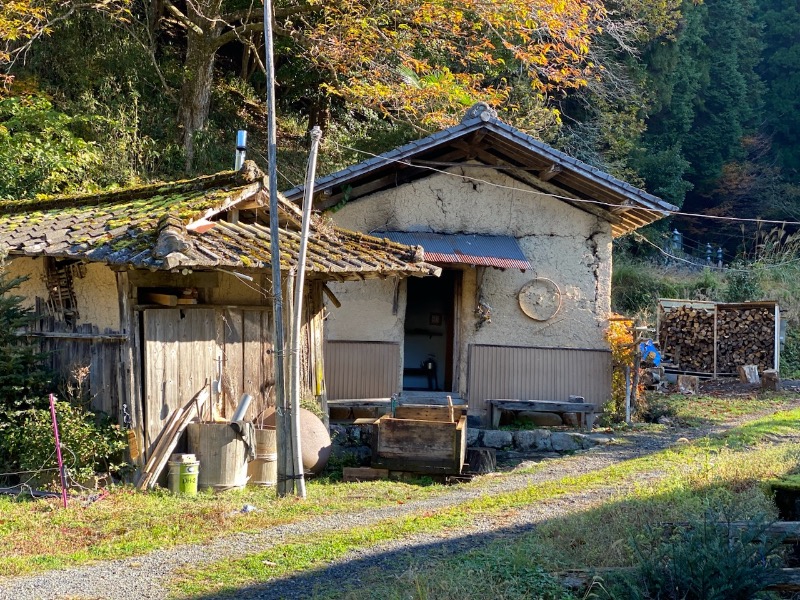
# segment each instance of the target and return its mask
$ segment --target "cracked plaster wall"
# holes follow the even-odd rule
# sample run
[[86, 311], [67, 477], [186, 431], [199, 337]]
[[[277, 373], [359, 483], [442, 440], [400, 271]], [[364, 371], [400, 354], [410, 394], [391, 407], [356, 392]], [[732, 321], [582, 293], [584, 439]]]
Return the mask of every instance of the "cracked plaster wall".
[[[439, 174], [353, 201], [331, 215], [341, 227], [367, 232], [386, 230], [510, 235], [516, 238], [534, 270], [525, 271], [463, 266], [461, 306], [460, 354], [463, 358], [459, 370], [460, 388], [465, 389], [467, 348], [471, 344], [482, 344], [607, 349], [604, 333], [610, 306], [611, 264], [611, 228], [609, 223], [564, 202], [539, 193], [531, 193], [531, 188], [493, 170], [466, 167], [457, 169], [458, 176]], [[402, 341], [405, 287], [400, 288], [400, 309], [395, 317], [391, 312], [393, 285], [387, 282], [336, 285], [336, 292], [343, 304], [341, 309], [329, 308], [331, 315], [327, 323], [329, 339]], [[527, 283], [538, 276], [556, 281], [562, 293], [562, 305], [555, 317], [545, 322], [537, 322], [527, 317], [519, 307], [518, 292]], [[492, 308], [492, 321], [477, 329], [475, 310], [479, 296]], [[476, 182], [461, 175], [487, 181], [491, 184]]]
[[[119, 331], [120, 326], [118, 296], [115, 272], [105, 265], [98, 263], [89, 263], [85, 265], [85, 277], [73, 277], [73, 284], [79, 315], [77, 324], [93, 324], [101, 332], [107, 330]], [[25, 298], [25, 306], [31, 308], [35, 307], [35, 297], [47, 299], [48, 292], [45, 281], [44, 262], [43, 258], [19, 257], [12, 257], [5, 267], [9, 277], [27, 276], [28, 280], [13, 292]]]

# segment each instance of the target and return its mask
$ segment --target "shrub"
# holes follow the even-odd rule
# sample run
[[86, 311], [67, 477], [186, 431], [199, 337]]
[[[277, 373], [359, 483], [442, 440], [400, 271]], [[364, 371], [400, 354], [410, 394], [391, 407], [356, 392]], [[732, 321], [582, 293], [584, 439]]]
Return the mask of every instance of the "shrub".
[[634, 543], [640, 564], [635, 575], [624, 581], [621, 588], [609, 593], [611, 597], [639, 600], [748, 600], [758, 597], [782, 562], [777, 552], [781, 540], [769, 539], [766, 533], [769, 523], [763, 519], [750, 520], [745, 528], [736, 528], [723, 511], [708, 510], [703, 517], [676, 528], [671, 536], [665, 536], [662, 531], [651, 532], [652, 543]]
[[[123, 451], [127, 448], [126, 437], [117, 424], [112, 424], [106, 415], [94, 413], [83, 408], [61, 401], [56, 403], [56, 411], [63, 457], [71, 478], [79, 480], [87, 479], [97, 472], [117, 472], [123, 465], [121, 459]], [[22, 413], [21, 426], [9, 431], [1, 443], [6, 446], [23, 470], [37, 471], [43, 468], [52, 468], [56, 462], [50, 409], [30, 409]]]

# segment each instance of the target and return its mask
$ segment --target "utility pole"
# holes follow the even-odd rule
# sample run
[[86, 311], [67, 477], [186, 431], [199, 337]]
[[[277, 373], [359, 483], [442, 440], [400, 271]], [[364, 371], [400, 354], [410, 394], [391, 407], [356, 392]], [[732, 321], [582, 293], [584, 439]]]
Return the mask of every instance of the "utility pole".
[[288, 411], [289, 407], [285, 390], [284, 332], [279, 233], [276, 156], [277, 140], [276, 108], [274, 81], [274, 72], [272, 10], [271, 0], [264, 0], [264, 24], [268, 127], [268, 180], [270, 223], [274, 337], [274, 355], [276, 406], [276, 438], [278, 455], [277, 474], [277, 496], [285, 496], [294, 492], [295, 473], [291, 466], [294, 453]]

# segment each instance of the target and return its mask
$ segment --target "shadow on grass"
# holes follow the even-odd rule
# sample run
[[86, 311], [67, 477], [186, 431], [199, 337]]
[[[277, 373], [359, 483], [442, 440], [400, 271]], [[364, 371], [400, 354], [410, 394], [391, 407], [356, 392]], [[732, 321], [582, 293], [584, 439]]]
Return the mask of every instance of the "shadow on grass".
[[[575, 597], [548, 574], [568, 569], [625, 567], [637, 564], [632, 541], [643, 547], [664, 536], [660, 524], [684, 522], [712, 510], [732, 520], [775, 518], [775, 507], [756, 481], [738, 481], [728, 489], [715, 485], [628, 497], [585, 508], [580, 508], [580, 502], [593, 502], [590, 494], [550, 500], [538, 505], [481, 515], [465, 515], [465, 524], [487, 530], [460, 535], [457, 526], [416, 535], [406, 542], [393, 540], [391, 549], [379, 550], [366, 546], [324, 558], [302, 573], [270, 579], [270, 566], [289, 560], [277, 547], [274, 552], [266, 551], [249, 561], [238, 572], [248, 579], [262, 579], [260, 583], [248, 584], [226, 592], [183, 596], [196, 599], [229, 598], [268, 600], [305, 598], [367, 600], [403, 598], [428, 598], [447, 599], [482, 598], [567, 600]], [[206, 576], [202, 567], [189, 576], [201, 582]], [[623, 600], [626, 596], [604, 595], [601, 590], [597, 597]], [[304, 542], [312, 552], [315, 542]], [[514, 525], [496, 525], [513, 520]], [[227, 581], [231, 584], [236, 578], [228, 576]]]

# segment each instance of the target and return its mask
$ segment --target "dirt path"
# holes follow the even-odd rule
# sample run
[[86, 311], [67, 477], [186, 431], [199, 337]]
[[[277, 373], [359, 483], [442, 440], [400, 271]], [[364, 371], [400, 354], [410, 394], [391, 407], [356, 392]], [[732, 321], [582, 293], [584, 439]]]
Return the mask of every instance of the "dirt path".
[[[161, 599], [167, 596], [166, 586], [178, 569], [268, 550], [292, 538], [333, 530], [367, 526], [381, 520], [454, 506], [480, 497], [523, 488], [535, 484], [588, 473], [669, 447], [681, 436], [691, 439], [717, 433], [757, 417], [752, 415], [711, 429], [670, 429], [664, 432], [633, 432], [623, 436], [624, 442], [597, 448], [572, 456], [547, 460], [543, 468], [533, 473], [509, 473], [497, 481], [478, 486], [454, 486], [441, 496], [387, 507], [360, 514], [337, 514], [270, 528], [255, 534], [241, 534], [223, 537], [202, 545], [191, 545], [153, 552], [147, 555], [25, 577], [0, 580], [0, 599], [18, 600], [68, 598], [72, 600], [93, 598], [114, 599]], [[543, 521], [593, 507], [624, 491], [620, 486], [608, 486], [588, 491], [566, 495], [492, 518], [477, 518], [459, 525], [458, 531], [416, 536], [353, 552], [321, 571], [273, 581], [240, 592], [237, 597], [263, 600], [282, 598], [310, 598], [327, 590], [341, 590], [344, 583], [352, 584], [359, 570], [371, 568], [402, 569], [412, 556], [418, 558], [423, 553], [448, 554], [488, 542], [511, 531], [522, 532]], [[640, 477], [657, 479], [661, 473], [644, 473]]]

